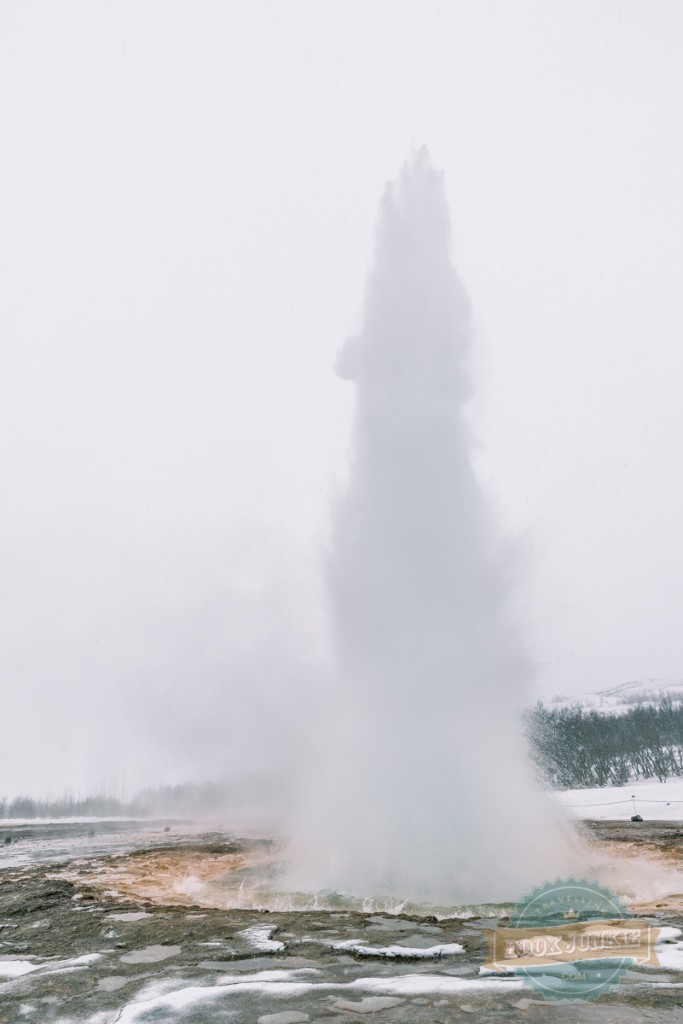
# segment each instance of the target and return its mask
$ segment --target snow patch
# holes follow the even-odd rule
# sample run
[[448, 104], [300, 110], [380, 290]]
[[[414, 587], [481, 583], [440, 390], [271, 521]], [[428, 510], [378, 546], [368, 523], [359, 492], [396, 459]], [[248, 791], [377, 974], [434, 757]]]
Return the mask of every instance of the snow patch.
[[261, 1016], [257, 1020], [257, 1024], [306, 1024], [310, 1019], [308, 1014], [297, 1011], [282, 1011]]
[[660, 966], [666, 969], [683, 971], [683, 941], [678, 941], [683, 934], [680, 929], [672, 927], [664, 927], [659, 929], [659, 933], [655, 945], [655, 952]]
[[278, 952], [285, 950], [285, 944], [277, 940], [273, 940], [271, 936], [277, 930], [275, 926], [253, 926], [238, 933], [239, 936], [244, 938], [250, 943], [253, 948], [266, 952]]
[[32, 963], [27, 960], [0, 960], [0, 977], [7, 978], [16, 978], [38, 969], [41, 965]]
[[[243, 1015], [225, 1005], [238, 993], [287, 997], [326, 992], [336, 996], [342, 1001], [347, 997], [361, 996], [360, 1000], [352, 1003], [354, 1010], [362, 1013], [364, 1006], [380, 1008], [377, 1002], [373, 1004], [361, 994], [366, 993], [372, 997], [397, 997], [441, 995], [458, 997], [465, 994], [488, 993], [510, 994], [524, 989], [527, 985], [523, 979], [469, 980], [443, 975], [408, 975], [395, 978], [382, 977], [357, 979], [349, 983], [318, 983], [297, 978], [299, 974], [317, 972], [291, 971], [261, 971], [235, 981], [230, 975], [221, 980], [221, 984], [210, 986], [188, 986], [169, 990], [169, 982], [154, 982], [141, 991], [133, 1001], [123, 1007], [116, 1024], [139, 1024], [163, 1013], [177, 1014], [207, 1001], [222, 998], [224, 1002], [221, 1011], [225, 1020], [244, 1020]], [[90, 1018], [89, 1024], [96, 1024], [97, 1016]]]
[[217, 983], [224, 987], [239, 987], [243, 982], [256, 983], [266, 983], [270, 984], [286, 982], [299, 984], [301, 980], [299, 975], [306, 974], [318, 974], [319, 970], [312, 968], [303, 968], [295, 970], [279, 969], [263, 970], [250, 975], [239, 977], [229, 974], [221, 976]]
[[440, 944], [425, 948], [421, 948], [398, 945], [381, 946], [372, 946], [363, 940], [357, 939], [353, 939], [331, 944], [333, 949], [351, 952], [363, 957], [399, 958], [414, 959], [428, 959], [464, 953], [464, 948], [460, 943]]

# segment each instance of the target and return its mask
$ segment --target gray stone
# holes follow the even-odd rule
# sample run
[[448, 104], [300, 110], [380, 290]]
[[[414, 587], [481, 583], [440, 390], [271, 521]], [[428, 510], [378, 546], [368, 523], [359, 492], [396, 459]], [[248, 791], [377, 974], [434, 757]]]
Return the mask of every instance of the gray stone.
[[147, 918], [151, 918], [152, 914], [145, 912], [127, 912], [123, 913], [115, 913], [107, 915], [107, 920], [123, 922], [135, 922]]
[[413, 931], [419, 926], [416, 922], [397, 919], [378, 917], [371, 917], [368, 922], [371, 929], [392, 932]]
[[664, 974], [659, 974], [648, 971], [629, 970], [619, 978], [620, 984], [627, 983], [642, 984], [646, 983], [651, 984], [668, 984], [678, 980], [676, 976]]
[[396, 1007], [402, 1004], [404, 1000], [394, 997], [370, 996], [357, 1001], [339, 1000], [333, 1003], [333, 1009], [342, 1010], [361, 1014], [372, 1013], [391, 1008]]
[[310, 1019], [308, 1014], [297, 1011], [281, 1011], [271, 1014], [267, 1014], [262, 1016], [257, 1019], [257, 1024], [306, 1024]]
[[132, 951], [120, 957], [121, 962], [132, 964], [152, 963], [156, 963], [177, 955], [181, 952], [181, 947], [172, 945], [152, 945], [141, 949]]
[[413, 934], [408, 936], [398, 938], [394, 944], [405, 947], [420, 949], [425, 949], [430, 948], [436, 944], [433, 936], [417, 934]]
[[117, 990], [129, 983], [130, 979], [123, 976], [110, 976], [99, 980], [97, 990], [103, 992], [112, 992]]
[[268, 969], [276, 967], [278, 968], [294, 966], [294, 962], [299, 958], [290, 958], [286, 959], [271, 957], [255, 957], [251, 958], [243, 958], [232, 960], [206, 960], [199, 963], [198, 967], [204, 970], [212, 970], [224, 972], [235, 971], [254, 971]]

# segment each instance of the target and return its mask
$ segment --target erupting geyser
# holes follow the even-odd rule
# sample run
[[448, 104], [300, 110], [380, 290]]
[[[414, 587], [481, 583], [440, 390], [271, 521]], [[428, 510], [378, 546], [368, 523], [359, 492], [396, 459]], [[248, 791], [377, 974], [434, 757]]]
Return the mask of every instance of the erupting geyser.
[[506, 580], [469, 455], [463, 410], [469, 391], [466, 362], [472, 338], [468, 298], [451, 265], [449, 219], [442, 178], [421, 149], [387, 188], [380, 208], [374, 264], [367, 286], [361, 331], [340, 352], [337, 371], [357, 388], [350, 479], [336, 507], [327, 578], [337, 667], [334, 703], [326, 735], [290, 844], [291, 880], [298, 888], [330, 889], [350, 894], [446, 903], [511, 899], [568, 869], [564, 857], [568, 836], [527, 765], [521, 715], [527, 666], [505, 612]]

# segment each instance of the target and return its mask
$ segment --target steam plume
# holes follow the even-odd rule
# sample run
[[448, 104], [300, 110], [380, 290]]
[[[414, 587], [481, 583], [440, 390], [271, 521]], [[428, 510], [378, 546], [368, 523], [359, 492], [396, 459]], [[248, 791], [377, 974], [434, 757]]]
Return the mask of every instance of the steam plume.
[[562, 831], [551, 822], [547, 800], [527, 768], [520, 717], [527, 667], [505, 613], [506, 579], [495, 550], [485, 506], [469, 457], [463, 409], [470, 390], [466, 364], [472, 338], [469, 300], [450, 262], [450, 226], [443, 182], [423, 148], [403, 167], [397, 181], [388, 185], [380, 206], [374, 263], [367, 286], [361, 332], [339, 353], [338, 372], [356, 385], [353, 446], [348, 487], [335, 510], [333, 544], [326, 572], [338, 670], [337, 700], [318, 762], [310, 768], [316, 779], [295, 828], [290, 852], [296, 884], [363, 895], [383, 893], [402, 898], [443, 901], [511, 899], [562, 870]]

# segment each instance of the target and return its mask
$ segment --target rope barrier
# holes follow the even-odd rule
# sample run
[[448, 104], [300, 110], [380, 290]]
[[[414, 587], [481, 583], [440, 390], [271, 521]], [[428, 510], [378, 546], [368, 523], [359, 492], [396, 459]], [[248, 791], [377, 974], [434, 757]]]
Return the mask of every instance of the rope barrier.
[[[601, 802], [590, 802], [579, 804], [568, 804], [564, 806], [573, 808], [611, 806], [621, 804], [628, 804], [632, 803], [632, 797], [624, 800]], [[659, 804], [683, 804], [683, 800], [678, 800], [674, 799], [668, 800], [660, 800], [643, 798], [636, 796], [635, 799], [638, 804], [652, 803]]]

